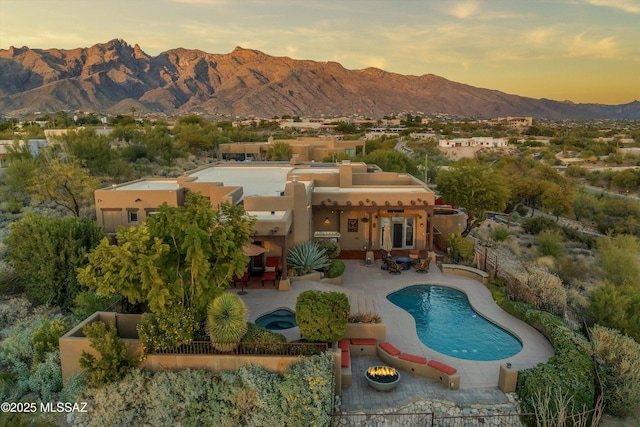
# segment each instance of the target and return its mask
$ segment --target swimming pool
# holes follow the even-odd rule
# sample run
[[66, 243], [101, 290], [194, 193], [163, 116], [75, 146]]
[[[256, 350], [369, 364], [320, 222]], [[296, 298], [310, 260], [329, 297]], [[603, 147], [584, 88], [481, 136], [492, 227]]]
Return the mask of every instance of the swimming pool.
[[413, 316], [416, 323], [417, 334], [422, 343], [434, 350], [447, 355], [461, 359], [483, 361], [501, 360], [513, 356], [521, 351], [522, 345], [519, 339], [509, 332], [486, 319], [473, 310], [465, 293], [448, 287], [433, 285], [414, 285], [389, 294], [387, 299]]
[[261, 316], [256, 319], [255, 324], [271, 330], [280, 330], [292, 328], [297, 326], [295, 313], [288, 309], [285, 308], [272, 311]]

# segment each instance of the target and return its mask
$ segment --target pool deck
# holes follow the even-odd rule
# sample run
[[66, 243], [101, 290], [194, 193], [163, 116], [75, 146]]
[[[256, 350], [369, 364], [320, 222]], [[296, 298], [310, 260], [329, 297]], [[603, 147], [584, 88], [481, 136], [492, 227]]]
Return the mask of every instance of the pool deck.
[[[461, 378], [460, 389], [467, 389], [478, 397], [489, 390], [495, 389], [499, 394], [492, 397], [497, 399], [500, 393], [497, 388], [500, 364], [511, 362], [513, 369], [520, 370], [532, 367], [549, 359], [553, 353], [553, 348], [544, 336], [528, 325], [508, 314], [495, 304], [488, 289], [479, 281], [459, 275], [441, 273], [437, 266], [432, 266], [429, 272], [425, 274], [418, 273], [413, 269], [404, 271], [398, 275], [393, 275], [379, 268], [379, 261], [369, 266], [358, 260], [346, 260], [346, 267], [341, 286], [307, 281], [291, 283], [291, 291], [280, 292], [272, 288], [258, 289], [249, 289], [247, 294], [242, 296], [249, 309], [248, 320], [252, 322], [261, 315], [278, 308], [287, 307], [295, 310], [296, 297], [302, 291], [311, 289], [346, 292], [352, 300], [360, 295], [372, 299], [377, 310], [387, 327], [387, 340], [403, 352], [438, 360], [456, 368]], [[475, 361], [459, 359], [434, 351], [423, 344], [418, 338], [413, 317], [408, 313], [387, 300], [386, 296], [390, 293], [410, 285], [417, 284], [433, 284], [447, 286], [458, 289], [466, 293], [472, 306], [477, 312], [516, 335], [524, 344], [521, 352], [507, 359], [495, 361]], [[298, 339], [300, 335], [297, 328], [283, 331], [288, 340]], [[427, 380], [426, 383], [433, 383], [434, 390], [440, 386], [434, 381]], [[346, 403], [350, 390], [342, 399]], [[448, 391], [451, 397], [456, 395], [456, 391]], [[484, 389], [473, 392], [471, 389]], [[354, 380], [358, 373], [354, 372]], [[237, 288], [230, 291], [237, 292]]]

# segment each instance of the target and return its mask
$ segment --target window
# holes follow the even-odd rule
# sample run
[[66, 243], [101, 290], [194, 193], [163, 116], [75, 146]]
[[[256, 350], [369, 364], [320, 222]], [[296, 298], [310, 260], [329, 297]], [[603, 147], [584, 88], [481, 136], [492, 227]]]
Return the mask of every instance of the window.
[[129, 223], [137, 223], [138, 221], [138, 210], [130, 210], [128, 211]]

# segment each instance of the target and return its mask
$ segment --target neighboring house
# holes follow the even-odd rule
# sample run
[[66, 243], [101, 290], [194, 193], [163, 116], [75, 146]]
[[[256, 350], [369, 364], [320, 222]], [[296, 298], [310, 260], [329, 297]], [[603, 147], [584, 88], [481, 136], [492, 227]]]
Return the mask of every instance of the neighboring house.
[[479, 147], [493, 148], [496, 147], [508, 147], [508, 140], [503, 138], [483, 137], [473, 137], [471, 138], [440, 139], [438, 143], [438, 147], [443, 148]]
[[398, 137], [403, 130], [407, 129], [403, 126], [399, 126], [395, 127], [379, 127], [371, 128], [369, 132], [365, 133], [364, 140], [368, 140], [380, 138], [383, 136], [390, 137]]
[[[176, 179], [142, 179], [94, 191], [97, 222], [107, 233], [114, 233], [119, 226], [134, 226], [144, 221], [165, 202], [173, 206], [183, 205], [187, 191], [196, 191], [208, 198], [214, 207], [226, 202], [243, 205], [246, 211], [257, 218], [253, 234], [254, 241], [264, 246], [270, 255], [286, 257], [288, 247], [304, 241], [326, 238], [338, 239], [342, 250], [362, 251], [363, 260], [367, 251], [379, 250], [386, 237], [393, 250], [432, 250], [434, 234], [438, 232], [433, 223], [435, 198], [434, 192], [418, 179], [407, 174], [381, 171], [377, 166], [345, 161], [339, 164], [329, 163], [288, 164], [280, 163], [217, 163], [188, 172]], [[286, 265], [283, 265], [283, 277], [286, 281]], [[261, 262], [256, 256], [251, 262]]]
[[275, 143], [285, 143], [291, 146], [292, 150], [292, 155], [300, 162], [322, 162], [324, 158], [340, 154], [346, 154], [352, 157], [356, 155], [356, 152], [359, 146], [363, 154], [365, 149], [365, 142], [361, 141], [346, 141], [342, 140], [342, 136], [325, 136], [321, 137], [300, 137], [294, 140], [275, 140], [271, 136], [267, 142], [253, 142], [221, 144], [219, 147], [223, 160], [268, 160], [268, 149]]
[[498, 125], [502, 125], [509, 129], [515, 129], [519, 130], [528, 128], [532, 126], [532, 117], [506, 117], [504, 118], [496, 118], [489, 120], [489, 124], [494, 126]]
[[[43, 139], [31, 139], [26, 142], [23, 140], [18, 141], [18, 144], [20, 147], [26, 144], [28, 145], [32, 156], [36, 157], [38, 154], [41, 148], [47, 145], [47, 141]], [[0, 140], [0, 168], [6, 168], [6, 159], [9, 152], [10, 148], [14, 146], [14, 140]]]

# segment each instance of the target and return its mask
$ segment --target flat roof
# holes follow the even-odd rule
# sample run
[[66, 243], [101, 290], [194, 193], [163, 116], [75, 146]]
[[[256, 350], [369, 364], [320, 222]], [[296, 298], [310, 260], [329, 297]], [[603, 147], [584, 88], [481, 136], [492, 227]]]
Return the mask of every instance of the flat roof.
[[179, 187], [177, 180], [173, 179], [161, 180], [157, 180], [142, 180], [121, 185], [113, 188], [115, 191], [128, 190], [126, 191], [135, 190], [177, 190]]
[[272, 220], [281, 221], [286, 220], [288, 211], [273, 211], [273, 215], [270, 211], [247, 211], [248, 215], [256, 217], [258, 221]]
[[421, 186], [414, 186], [410, 187], [404, 186], [393, 186], [363, 186], [342, 188], [338, 187], [314, 187], [314, 193], [356, 193], [360, 194], [365, 193], [395, 193], [393, 194], [401, 193], [405, 194], [418, 193], [434, 193], [433, 190], [428, 189]]
[[244, 197], [251, 196], [279, 196], [284, 191], [287, 180], [287, 174], [293, 170], [292, 166], [256, 166], [245, 164], [242, 165], [214, 166], [191, 173], [189, 176], [197, 178], [197, 182], [221, 182], [226, 186], [239, 186], [243, 188]]

